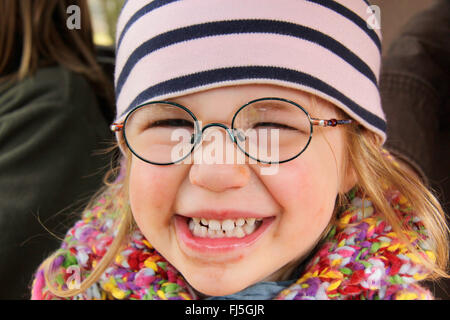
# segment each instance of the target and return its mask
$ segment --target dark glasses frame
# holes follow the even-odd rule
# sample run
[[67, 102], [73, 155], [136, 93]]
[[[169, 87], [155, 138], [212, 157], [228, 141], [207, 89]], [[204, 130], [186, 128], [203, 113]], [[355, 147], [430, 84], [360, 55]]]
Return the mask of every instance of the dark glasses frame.
[[[340, 120], [334, 119], [322, 119], [312, 118], [308, 112], [303, 107], [297, 103], [287, 99], [275, 97], [266, 97], [253, 100], [245, 104], [238, 109], [232, 118], [231, 129], [227, 126], [221, 123], [209, 123], [200, 129], [199, 121], [194, 114], [186, 107], [178, 103], [166, 101], [155, 101], [149, 102], [136, 106], [133, 110], [129, 112], [123, 122], [113, 123], [110, 127], [111, 131], [116, 132], [123, 131], [123, 135], [126, 145], [135, 156], [146, 163], [157, 165], [170, 165], [178, 163], [182, 161], [192, 154], [195, 148], [201, 141], [205, 129], [214, 126], [218, 126], [224, 128], [229, 135], [233, 143], [248, 157], [260, 163], [271, 164], [278, 164], [290, 161], [301, 155], [308, 147], [312, 138], [313, 130], [313, 126], [328, 127], [335, 127], [338, 125], [343, 125], [350, 124], [354, 121], [351, 119], [346, 119]], [[280, 161], [264, 161], [256, 158], [248, 154], [239, 144], [237, 138], [241, 141], [245, 140], [234, 126], [236, 118], [240, 111], [249, 105], [261, 101], [265, 101], [268, 100], [274, 100], [288, 103], [302, 110], [306, 115], [310, 123], [310, 135], [307, 143], [303, 149], [296, 155], [288, 159]], [[175, 162], [165, 163], [159, 163], [153, 162], [142, 157], [131, 147], [126, 137], [126, 132], [125, 128], [128, 120], [133, 113], [142, 108], [154, 104], [162, 104], [160, 103], [171, 105], [182, 109], [188, 113], [193, 118], [195, 125], [194, 133], [191, 140], [192, 148], [188, 154]]]

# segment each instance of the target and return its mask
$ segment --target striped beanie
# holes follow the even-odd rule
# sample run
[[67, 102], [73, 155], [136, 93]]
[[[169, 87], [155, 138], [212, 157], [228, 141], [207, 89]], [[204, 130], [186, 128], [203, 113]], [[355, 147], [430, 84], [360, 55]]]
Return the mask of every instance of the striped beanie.
[[369, 20], [375, 16], [367, 0], [136, 0], [126, 0], [117, 23], [115, 81], [117, 113], [116, 121], [120, 121], [137, 106], [150, 101], [162, 100], [218, 87], [243, 84], [272, 84], [309, 92], [331, 102], [369, 129], [375, 132], [386, 141], [386, 123], [378, 88], [379, 72], [381, 61], [381, 35], [379, 30], [370, 27]]

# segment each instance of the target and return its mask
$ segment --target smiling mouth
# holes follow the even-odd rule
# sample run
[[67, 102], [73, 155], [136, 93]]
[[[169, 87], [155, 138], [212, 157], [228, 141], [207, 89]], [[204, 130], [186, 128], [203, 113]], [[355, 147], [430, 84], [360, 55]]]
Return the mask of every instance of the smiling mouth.
[[219, 220], [196, 217], [188, 217], [175, 214], [175, 229], [178, 238], [183, 247], [196, 252], [208, 254], [218, 254], [250, 247], [255, 243], [269, 230], [275, 219], [275, 216], [260, 218], [255, 217]]

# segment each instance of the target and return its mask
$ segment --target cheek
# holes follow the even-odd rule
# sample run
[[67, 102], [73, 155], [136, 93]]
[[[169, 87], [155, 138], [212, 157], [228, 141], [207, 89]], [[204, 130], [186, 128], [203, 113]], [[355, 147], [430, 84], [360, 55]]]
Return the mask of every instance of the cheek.
[[302, 160], [285, 163], [283, 167], [280, 167], [279, 173], [275, 176], [269, 177], [267, 182], [275, 198], [279, 200], [280, 204], [285, 208], [294, 209], [295, 207], [304, 208], [308, 207], [315, 208], [331, 198], [335, 199], [337, 192], [337, 177], [334, 162], [332, 165], [308, 159], [300, 159]]
[[311, 159], [305, 158], [285, 163], [280, 169], [278, 175], [272, 177], [267, 179], [267, 185], [273, 196], [279, 203], [283, 210], [283, 215], [280, 224], [279, 233], [275, 236], [285, 239], [292, 239], [286, 243], [290, 246], [298, 248], [311, 245], [320, 235], [331, 219], [337, 194], [337, 184], [336, 171], [334, 163], [330, 164], [320, 163]]
[[179, 178], [177, 172], [177, 168], [171, 167], [153, 166], [138, 160], [132, 162], [130, 173], [129, 190], [130, 205], [135, 219], [139, 226], [150, 225], [150, 220], [158, 224], [168, 222], [170, 218], [170, 214], [179, 183]]

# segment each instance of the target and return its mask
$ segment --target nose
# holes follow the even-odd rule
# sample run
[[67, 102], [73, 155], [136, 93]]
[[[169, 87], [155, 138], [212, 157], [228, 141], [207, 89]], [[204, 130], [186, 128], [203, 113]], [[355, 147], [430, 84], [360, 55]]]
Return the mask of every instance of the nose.
[[248, 184], [250, 177], [250, 171], [246, 165], [218, 164], [194, 164], [191, 168], [189, 176], [191, 183], [214, 192], [223, 192], [232, 189], [241, 188]]
[[[207, 135], [203, 134], [202, 148], [193, 152], [201, 152], [201, 161], [195, 161], [190, 169], [189, 176], [190, 182], [194, 185], [207, 189], [214, 192], [222, 192], [231, 189], [241, 188], [248, 184], [250, 177], [250, 170], [245, 161], [235, 161], [235, 155], [240, 152], [235, 148], [233, 141], [233, 137], [227, 127], [219, 125], [229, 133], [231, 140], [223, 136], [222, 132], [218, 130], [214, 130], [214, 139], [209, 141]], [[214, 159], [208, 159], [214, 152]], [[208, 127], [203, 127], [203, 132]], [[199, 158], [194, 156], [198, 160]]]

